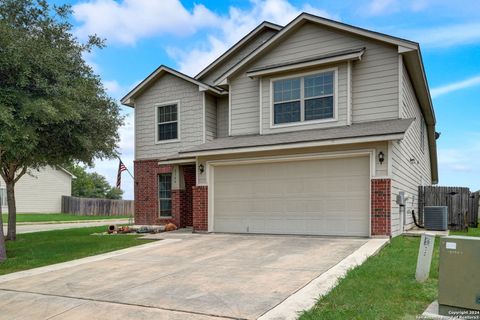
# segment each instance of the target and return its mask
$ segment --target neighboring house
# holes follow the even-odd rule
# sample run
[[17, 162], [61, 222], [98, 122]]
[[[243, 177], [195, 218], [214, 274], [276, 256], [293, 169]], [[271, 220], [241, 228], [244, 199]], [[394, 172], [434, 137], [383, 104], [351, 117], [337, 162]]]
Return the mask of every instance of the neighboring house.
[[[71, 197], [72, 181], [74, 177], [71, 173], [60, 167], [46, 167], [39, 170], [30, 170], [16, 183], [15, 187], [16, 207], [18, 213], [57, 213], [61, 212], [61, 200], [63, 195]], [[2, 213], [8, 212], [5, 184], [4, 180], [0, 176], [0, 202]]]
[[[411, 210], [417, 209], [418, 186], [438, 183], [437, 167], [435, 117], [418, 43], [363, 29], [304, 13], [283, 27], [265, 21], [193, 78], [162, 65], [122, 99], [123, 104], [133, 107], [135, 112], [135, 223], [140, 224], [159, 224], [173, 222], [182, 227], [191, 226], [197, 231], [251, 233], [359, 236], [394, 236], [412, 226]], [[395, 200], [400, 191], [406, 193], [406, 207], [400, 207]]]

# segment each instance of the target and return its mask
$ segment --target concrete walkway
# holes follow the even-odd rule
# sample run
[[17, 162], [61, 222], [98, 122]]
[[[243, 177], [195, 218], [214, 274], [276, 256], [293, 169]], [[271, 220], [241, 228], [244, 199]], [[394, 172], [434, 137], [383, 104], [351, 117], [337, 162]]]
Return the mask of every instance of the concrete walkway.
[[[191, 319], [288, 319], [314, 300], [321, 291], [317, 290], [323, 284], [330, 288], [345, 271], [374, 253], [386, 243], [388, 239], [372, 239], [320, 237], [241, 235], [165, 233], [152, 236], [164, 240], [128, 249], [120, 253], [111, 253], [70, 262], [57, 266], [51, 266], [0, 277], [0, 318], [12, 319]], [[276, 317], [279, 309], [285, 316]], [[297, 302], [306, 298], [307, 304]]]
[[[17, 234], [38, 232], [45, 231], [58, 230], [76, 228], [90, 227], [99, 226], [106, 226], [112, 224], [126, 224], [130, 221], [127, 219], [112, 219], [110, 220], [104, 220], [92, 222], [83, 222], [67, 223], [35, 224], [31, 224], [25, 225], [17, 224]], [[4, 225], [4, 231], [6, 234], [7, 227], [8, 226]]]

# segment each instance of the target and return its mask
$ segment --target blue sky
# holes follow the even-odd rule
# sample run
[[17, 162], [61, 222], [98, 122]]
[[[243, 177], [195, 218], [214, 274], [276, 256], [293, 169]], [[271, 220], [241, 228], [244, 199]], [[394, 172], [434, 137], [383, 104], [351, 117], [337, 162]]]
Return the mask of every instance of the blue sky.
[[[75, 33], [81, 41], [89, 34], [95, 33], [107, 40], [107, 48], [95, 51], [85, 57], [87, 61], [101, 77], [110, 94], [118, 99], [162, 63], [191, 75], [195, 74], [264, 19], [269, 21], [284, 25], [301, 12], [305, 11], [369, 29], [420, 42], [437, 118], [437, 128], [442, 134], [438, 144], [440, 184], [466, 186], [474, 190], [480, 189], [480, 169], [478, 165], [480, 157], [480, 62], [480, 1], [422, 0], [394, 0], [290, 1], [286, 0], [218, 1], [206, 0], [188, 1], [166, 0], [81, 0], [67, 2], [73, 5]], [[133, 172], [133, 120], [131, 108], [122, 107], [126, 120], [126, 125], [120, 129], [121, 138], [120, 149], [125, 163]], [[97, 161], [95, 170], [103, 174], [114, 184], [118, 165], [117, 161]], [[124, 173], [122, 186], [126, 199], [133, 199], [133, 181]], [[57, 4], [66, 2], [53, 1]]]

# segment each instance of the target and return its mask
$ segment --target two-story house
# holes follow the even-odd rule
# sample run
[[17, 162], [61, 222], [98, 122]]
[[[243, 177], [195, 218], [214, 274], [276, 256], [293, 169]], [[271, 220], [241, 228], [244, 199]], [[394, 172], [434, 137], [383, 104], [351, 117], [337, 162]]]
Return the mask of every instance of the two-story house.
[[[181, 227], [192, 226], [196, 231], [248, 233], [359, 236], [395, 236], [412, 225], [412, 212], [417, 206], [418, 186], [438, 183], [437, 167], [435, 117], [418, 43], [303, 13], [284, 27], [267, 22], [261, 24], [193, 78], [162, 65], [122, 99], [123, 104], [133, 107], [135, 112], [135, 223], [140, 224], [162, 224], [172, 221]], [[402, 192], [405, 196], [404, 206], [397, 203], [397, 197]]]

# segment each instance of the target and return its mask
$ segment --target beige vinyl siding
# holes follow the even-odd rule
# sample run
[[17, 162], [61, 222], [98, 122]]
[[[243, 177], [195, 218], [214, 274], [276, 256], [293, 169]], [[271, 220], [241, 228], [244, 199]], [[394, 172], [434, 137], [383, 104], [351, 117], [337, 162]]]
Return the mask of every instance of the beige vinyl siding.
[[209, 94], [205, 93], [205, 128], [206, 130], [205, 135], [206, 141], [210, 141], [216, 138], [217, 134], [217, 123], [216, 98]]
[[352, 116], [353, 122], [358, 122], [385, 119], [393, 119], [398, 117], [398, 53], [396, 47], [369, 39], [337, 31], [324, 26], [320, 26], [310, 23], [306, 23], [278, 45], [274, 47], [256, 61], [245, 68], [242, 72], [246, 70], [320, 55], [343, 50], [365, 47], [366, 51], [361, 60], [352, 62]]
[[[18, 213], [57, 213], [61, 212], [61, 199], [62, 195], [71, 196], [71, 189], [72, 177], [64, 171], [60, 169], [48, 167], [38, 170], [31, 170], [18, 181], [15, 187], [16, 205]], [[0, 188], [5, 188], [4, 180], [0, 178]], [[8, 207], [2, 207], [2, 213], [8, 212]]]
[[217, 136], [218, 138], [223, 137], [227, 137], [228, 135], [228, 130], [229, 118], [228, 114], [229, 110], [229, 101], [228, 97], [221, 97], [217, 98], [217, 113], [216, 117], [217, 121]]
[[[226, 160], [261, 157], [283, 156], [316, 154], [328, 152], [329, 153], [365, 150], [369, 149], [374, 150], [375, 155], [382, 151], [385, 155], [385, 160], [382, 165], [378, 161], [378, 156], [376, 159], [374, 177], [384, 177], [388, 175], [388, 149], [387, 142], [376, 142], [374, 143], [350, 144], [343, 145], [327, 146], [308, 148], [290, 149], [286, 149], [271, 151], [267, 151], [231, 154], [211, 156], [198, 157], [198, 164], [202, 164], [207, 167], [207, 161], [222, 160]], [[198, 175], [198, 183], [202, 185], [207, 185], [207, 170], [203, 173]]]
[[[421, 124], [424, 120], [411, 82], [406, 69], [402, 67], [402, 91], [400, 115], [401, 118], [415, 118], [415, 120], [407, 131], [404, 140], [397, 142], [392, 142], [391, 148], [392, 153], [392, 234], [396, 235], [401, 232], [401, 220], [399, 207], [396, 202], [396, 197], [400, 191], [404, 191], [405, 195], [408, 199], [406, 207], [406, 221], [405, 230], [413, 226], [413, 220], [411, 216], [411, 210], [415, 210], [418, 218], [418, 185], [431, 185], [431, 172], [428, 143], [425, 141], [423, 152], [421, 149]], [[411, 158], [415, 159], [418, 163], [410, 163]], [[425, 131], [424, 140], [427, 135]], [[422, 128], [426, 130], [426, 125]]]
[[273, 36], [277, 31], [270, 29], [265, 29], [257, 34], [254, 38], [251, 39], [241, 47], [229, 57], [209, 71], [207, 74], [200, 78], [200, 80], [210, 84], [213, 84], [215, 80], [245, 57], [248, 55], [259, 46]]
[[[179, 78], [169, 74], [165, 74], [149, 88], [142, 93], [135, 101], [135, 157], [137, 160], [142, 159], [157, 158], [176, 153], [181, 150], [203, 143], [203, 117], [201, 116], [203, 111], [203, 93], [199, 91], [198, 86]], [[180, 141], [176, 142], [168, 142], [156, 143], [155, 130], [157, 123], [155, 116], [155, 105], [174, 101], [179, 101], [179, 135]]]
[[[342, 126], [347, 125], [347, 63], [343, 63], [338, 65], [333, 66], [337, 68], [338, 86], [336, 89], [338, 108], [338, 117], [337, 121], [331, 121], [320, 123], [299, 122], [298, 125], [292, 126], [282, 126], [270, 127], [274, 124], [272, 123], [273, 115], [271, 93], [271, 86], [272, 78], [266, 77], [261, 79], [262, 83], [262, 134], [276, 133], [281, 132], [286, 132], [319, 128], [325, 128], [335, 126]], [[295, 72], [278, 75], [278, 77], [294, 77], [300, 73], [297, 72]], [[331, 66], [318, 69], [313, 69], [306, 71], [302, 71], [308, 73], [317, 71], [322, 73], [322, 70], [332, 68]]]
[[259, 80], [250, 78], [243, 72], [239, 77], [233, 78], [230, 83], [231, 107], [231, 136], [238, 135], [255, 134], [259, 133]]

